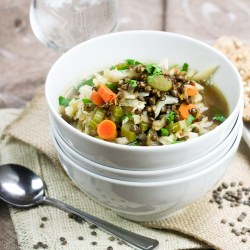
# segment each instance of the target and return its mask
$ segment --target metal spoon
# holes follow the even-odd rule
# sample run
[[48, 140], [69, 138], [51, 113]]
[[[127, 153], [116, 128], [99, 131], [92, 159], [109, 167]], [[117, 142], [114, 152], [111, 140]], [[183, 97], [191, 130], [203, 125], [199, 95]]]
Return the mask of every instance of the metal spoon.
[[73, 207], [55, 199], [47, 197], [45, 194], [44, 184], [41, 178], [29, 169], [23, 166], [15, 164], [5, 164], [0, 166], [0, 198], [6, 202], [12, 205], [17, 207], [24, 208], [30, 207], [42, 204], [47, 204], [55, 206], [69, 213], [71, 213], [97, 226], [107, 232], [126, 242], [127, 244], [142, 250], [152, 250], [157, 248], [159, 244], [157, 240], [146, 237], [129, 231], [121, 228], [103, 220], [93, 216], [85, 212], [79, 210]]

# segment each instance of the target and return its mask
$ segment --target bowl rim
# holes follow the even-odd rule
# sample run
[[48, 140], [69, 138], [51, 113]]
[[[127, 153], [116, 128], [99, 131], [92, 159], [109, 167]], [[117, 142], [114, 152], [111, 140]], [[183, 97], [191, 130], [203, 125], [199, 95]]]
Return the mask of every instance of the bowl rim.
[[[104, 165], [97, 162], [91, 160], [81, 155], [68, 145], [54, 126], [51, 126], [52, 136], [55, 137], [55, 141], [61, 149], [62, 152], [70, 159], [77, 164], [79, 164], [70, 157], [72, 155], [74, 159], [79, 155], [83, 160], [83, 165], [85, 163], [95, 165], [95, 168], [101, 169], [109, 173], [122, 174], [126, 174], [131, 176], [135, 174], [137, 176], [147, 176], [163, 174], [172, 174], [179, 171], [184, 170], [188, 167], [189, 169], [190, 164], [192, 165], [195, 163], [198, 167], [198, 163], [204, 156], [208, 160], [209, 156], [210, 158], [212, 153], [214, 155], [218, 148], [222, 148], [230, 137], [230, 141], [234, 138], [233, 142], [230, 146], [226, 145], [226, 147], [229, 147], [228, 150], [231, 148], [234, 142], [238, 135], [239, 130], [242, 122], [239, 114], [238, 118], [233, 128], [230, 133], [225, 139], [225, 140], [218, 145], [215, 149], [211, 150], [206, 154], [202, 155], [202, 157], [196, 159], [191, 162], [184, 163], [180, 165], [174, 166], [170, 168], [159, 169], [151, 170], [132, 170], [116, 168], [111, 166]], [[70, 156], [66, 154], [64, 150], [69, 151]], [[207, 161], [206, 167], [211, 162]], [[62, 143], [66, 147], [62, 149]], [[227, 152], [227, 151], [223, 153], [222, 158]], [[81, 161], [80, 157], [78, 160]]]
[[[179, 178], [175, 180], [171, 180], [155, 182], [134, 182], [121, 180], [113, 179], [103, 176], [94, 173], [79, 166], [70, 159], [67, 156], [67, 161], [76, 168], [81, 171], [86, 172], [84, 173], [94, 178], [99, 179], [99, 180], [108, 182], [112, 184], [117, 184], [126, 186], [139, 187], [151, 187], [168, 186], [173, 184], [177, 184], [183, 182], [196, 178], [216, 168], [225, 161], [232, 157], [234, 153], [236, 153], [239, 144], [242, 136], [243, 126], [243, 122], [241, 122], [241, 125], [237, 136], [234, 142], [231, 147], [228, 151], [220, 160], [208, 167], [196, 173], [183, 177]], [[58, 149], [61, 153], [62, 151], [58, 145]], [[51, 140], [55, 140], [54, 136]], [[67, 172], [65, 169], [64, 170]]]
[[[221, 52], [208, 44], [200, 40], [184, 35], [176, 33], [163, 31], [149, 30], [134, 30], [130, 31], [124, 31], [116, 32], [99, 36], [88, 40], [81, 43], [75, 46], [69, 50], [55, 61], [55, 62], [50, 69], [46, 78], [45, 87], [45, 96], [49, 110], [52, 114], [55, 119], [65, 128], [70, 131], [76, 136], [81, 138], [89, 142], [112, 149], [120, 149], [125, 151], [148, 152], [153, 152], [157, 151], [159, 152], [167, 150], [182, 150], [183, 148], [190, 147], [195, 143], [199, 143], [199, 141], [204, 140], [215, 134], [219, 128], [224, 127], [228, 124], [232, 122], [230, 118], [235, 117], [237, 112], [238, 112], [243, 104], [243, 85], [242, 80], [238, 71], [231, 61]], [[77, 129], [65, 121], [59, 114], [49, 97], [49, 85], [51, 85], [50, 80], [52, 76], [54, 68], [70, 54], [75, 51], [78, 51], [81, 47], [93, 42], [104, 39], [108, 39], [113, 37], [131, 35], [131, 34], [140, 35], [149, 35], [157, 34], [163, 36], [167, 36], [174, 37], [178, 39], [182, 39], [187, 40], [198, 45], [201, 45], [208, 49], [219, 56], [223, 58], [234, 73], [238, 81], [239, 85], [239, 96], [242, 98], [239, 98], [234, 108], [230, 114], [225, 121], [214, 129], [205, 134], [198, 137], [192, 140], [189, 140], [182, 143], [167, 145], [145, 146], [140, 146], [132, 147], [128, 145], [124, 145], [99, 139], [86, 134]]]

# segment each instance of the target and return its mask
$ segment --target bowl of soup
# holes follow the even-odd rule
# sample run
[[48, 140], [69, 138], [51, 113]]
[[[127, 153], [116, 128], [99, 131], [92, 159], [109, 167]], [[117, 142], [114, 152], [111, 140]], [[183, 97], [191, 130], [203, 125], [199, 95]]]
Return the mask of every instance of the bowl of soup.
[[68, 159], [80, 168], [85, 169], [97, 175], [123, 181], [144, 182], [157, 182], [161, 181], [174, 180], [181, 177], [185, 177], [192, 174], [197, 173], [215, 164], [223, 158], [228, 152], [234, 143], [237, 137], [239, 137], [242, 130], [242, 124], [243, 122], [241, 116], [239, 116], [230, 134], [226, 137], [224, 141], [216, 147], [216, 149], [210, 151], [204, 156], [192, 161], [182, 164], [177, 165], [171, 168], [168, 168], [157, 170], [154, 169], [145, 171], [143, 170], [134, 170], [120, 169], [107, 166], [103, 164], [99, 164], [88, 159], [79, 154], [66, 143], [63, 138], [54, 127], [51, 128], [52, 136], [54, 145], [58, 152], [61, 156], [60, 158]]
[[142, 178], [140, 181], [128, 181], [122, 180], [112, 177], [107, 177], [93, 172], [83, 167], [68, 157], [61, 149], [57, 143], [54, 144], [57, 150], [59, 159], [64, 169], [69, 177], [77, 187], [94, 200], [103, 206], [110, 209], [119, 215], [130, 220], [139, 221], [147, 221], [162, 220], [172, 215], [181, 209], [200, 199], [220, 181], [229, 167], [237, 151], [241, 138], [243, 125], [241, 120], [238, 133], [234, 141], [230, 143], [230, 147], [227, 152], [223, 155], [215, 162], [210, 162], [204, 167], [195, 172], [189, 171], [184, 175], [180, 176], [176, 175], [171, 179], [166, 178], [155, 180], [147, 180]]
[[222, 54], [203, 42], [181, 35], [167, 32], [153, 31], [128, 31], [105, 35], [90, 40], [76, 46], [60, 57], [51, 68], [46, 79], [45, 93], [49, 111], [50, 122], [60, 134], [68, 145], [77, 152], [91, 161], [111, 167], [132, 170], [146, 170], [163, 169], [190, 162], [203, 156], [215, 148], [228, 136], [234, 125], [242, 107], [242, 97], [243, 89], [241, 79], [233, 64]]

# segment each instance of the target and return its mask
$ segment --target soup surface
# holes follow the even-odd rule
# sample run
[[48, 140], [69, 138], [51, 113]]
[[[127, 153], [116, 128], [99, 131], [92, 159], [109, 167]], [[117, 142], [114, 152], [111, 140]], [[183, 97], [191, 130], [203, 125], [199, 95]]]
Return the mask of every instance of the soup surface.
[[228, 105], [223, 95], [220, 91], [212, 82], [212, 76], [216, 71], [218, 67], [211, 67], [202, 72], [191, 69], [187, 63], [179, 65], [168, 65], [168, 61], [164, 60], [158, 63], [144, 63], [131, 59], [125, 61], [96, 73], [81, 81], [74, 86], [63, 96], [59, 96], [59, 111], [61, 115], [66, 121], [79, 130], [91, 136], [104, 140], [120, 144], [144, 146], [165, 145], [182, 142], [193, 139], [206, 133], [213, 129], [225, 120], [228, 115]]

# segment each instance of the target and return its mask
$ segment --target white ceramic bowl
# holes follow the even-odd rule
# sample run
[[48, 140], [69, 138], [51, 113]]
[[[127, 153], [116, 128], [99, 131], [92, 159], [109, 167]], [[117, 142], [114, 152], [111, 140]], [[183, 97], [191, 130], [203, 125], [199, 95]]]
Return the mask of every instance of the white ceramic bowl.
[[[185, 36], [172, 33], [157, 31], [128, 31], [110, 34], [89, 40], [73, 48], [61, 56], [55, 63], [50, 70], [46, 80], [45, 89], [45, 93], [50, 115], [50, 123], [57, 128], [70, 146], [90, 160], [106, 165], [124, 169], [142, 170], [161, 169], [189, 162], [200, 157], [219, 145], [227, 136], [231, 130], [236, 120], [242, 104], [243, 89], [240, 76], [238, 72], [231, 62], [223, 55], [213, 48], [197, 40]], [[229, 104], [230, 115], [222, 124], [210, 132], [195, 139], [182, 143], [165, 146], [133, 147], [126, 145], [121, 145], [100, 140], [87, 135], [79, 131], [62, 119], [58, 112], [58, 97], [64, 94], [67, 89], [81, 79], [95, 72], [120, 62], [128, 58], [133, 58], [143, 62], [147, 61], [158, 62], [164, 58], [168, 58], [170, 64], [188, 62], [191, 68], [203, 71], [213, 65], [218, 65], [219, 68], [212, 79], [223, 93]]]
[[111, 178], [126, 181], [150, 182], [159, 181], [164, 181], [183, 177], [197, 172], [208, 167], [222, 158], [228, 151], [232, 146], [238, 134], [239, 130], [242, 125], [242, 120], [241, 116], [237, 120], [237, 121], [231, 132], [224, 141], [220, 144], [213, 150], [208, 153], [202, 157], [191, 162], [186, 163], [172, 168], [168, 168], [160, 170], [153, 170], [155, 169], [144, 171], [128, 170], [124, 170], [111, 167], [100, 164], [89, 160], [75, 151], [68, 145], [66, 143], [53, 126], [52, 129], [52, 135], [56, 138], [53, 141], [57, 150], [60, 150], [59, 154], [63, 154], [67, 157], [73, 162], [79, 166], [87, 170], [99, 175]]
[[155, 182], [132, 182], [116, 180], [98, 175], [79, 166], [67, 157], [57, 147], [58, 156], [66, 172], [73, 182], [84, 192], [102, 205], [111, 209], [120, 215], [131, 220], [140, 221], [144, 221], [159, 220], [169, 216], [183, 207], [199, 199], [215, 186], [221, 179], [229, 166], [236, 152], [241, 139], [242, 129], [242, 123], [240, 129], [238, 136], [230, 149], [221, 159], [198, 172], [185, 177], [172, 180]]

